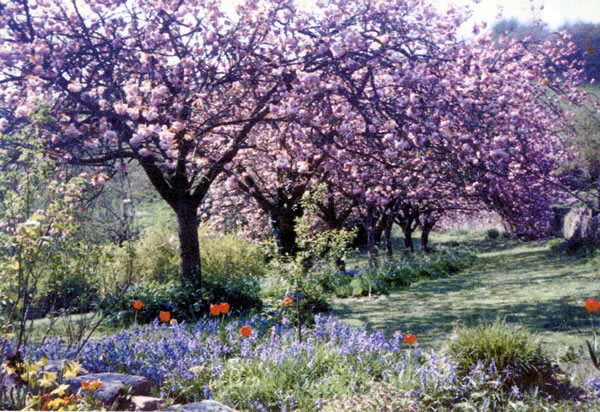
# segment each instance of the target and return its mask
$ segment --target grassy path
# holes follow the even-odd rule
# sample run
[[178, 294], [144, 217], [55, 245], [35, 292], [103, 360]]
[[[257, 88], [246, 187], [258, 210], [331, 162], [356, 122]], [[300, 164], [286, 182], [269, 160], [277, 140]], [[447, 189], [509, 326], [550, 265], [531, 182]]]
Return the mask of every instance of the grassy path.
[[547, 247], [534, 243], [528, 244], [499, 240], [495, 242], [480, 240], [473, 243], [480, 259], [474, 267], [453, 277], [419, 282], [406, 289], [389, 295], [369, 298], [336, 299], [331, 306], [333, 314], [354, 326], [385, 330], [388, 335], [397, 330], [417, 334], [420, 343], [426, 347], [439, 348], [449, 338], [455, 324], [473, 325], [498, 318], [504, 318], [509, 322], [521, 322], [539, 336], [545, 349], [553, 353], [566, 352], [568, 345], [581, 351], [585, 339], [591, 336], [589, 317], [584, 308], [584, 300], [588, 297], [600, 297], [598, 270], [584, 261], [569, 257], [552, 255]]

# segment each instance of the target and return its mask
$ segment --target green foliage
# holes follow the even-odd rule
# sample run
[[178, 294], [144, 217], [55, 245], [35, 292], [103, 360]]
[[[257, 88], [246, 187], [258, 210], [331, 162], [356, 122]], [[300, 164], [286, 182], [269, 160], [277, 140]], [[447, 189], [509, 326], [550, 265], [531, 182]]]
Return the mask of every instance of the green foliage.
[[[450, 343], [448, 352], [452, 360], [457, 363], [457, 374], [464, 376], [468, 375], [479, 362], [485, 370], [494, 369], [498, 377], [506, 389], [516, 386], [522, 391], [528, 390], [546, 385], [554, 382], [554, 375], [555, 371], [549, 359], [542, 353], [539, 343], [535, 341], [530, 331], [521, 326], [510, 325], [498, 320], [491, 324], [483, 324], [472, 328], [464, 327], [457, 328], [455, 332], [456, 336]], [[495, 367], [489, 368], [493, 361]]]
[[259, 280], [265, 272], [264, 254], [261, 248], [233, 234], [220, 236], [208, 235], [206, 229], [201, 229], [200, 239], [200, 251], [202, 267], [202, 287], [198, 290], [182, 286], [178, 275], [179, 265], [178, 245], [175, 232], [164, 224], [160, 223], [147, 229], [138, 240], [128, 243], [129, 247], [105, 246], [105, 253], [109, 258], [100, 265], [103, 274], [100, 288], [103, 294], [112, 297], [117, 296], [119, 288], [115, 291], [110, 287], [123, 282], [129, 260], [129, 252], [133, 253], [132, 269], [135, 276], [135, 284], [126, 294], [112, 315], [117, 323], [130, 322], [135, 316], [135, 312], [131, 307], [133, 300], [138, 299], [145, 303], [137, 318], [138, 322], [145, 322], [155, 319], [159, 310], [171, 310], [173, 316], [179, 319], [193, 320], [207, 313], [210, 303], [228, 302], [233, 309], [242, 311], [261, 307]]
[[315, 231], [314, 223], [317, 215], [317, 202], [325, 197], [326, 187], [322, 185], [315, 188], [314, 192], [305, 194], [301, 201], [303, 215], [295, 220], [295, 230], [297, 237], [298, 251], [295, 256], [281, 255], [274, 240], [265, 245], [269, 261], [268, 267], [273, 277], [282, 281], [280, 288], [285, 290], [285, 295], [293, 296], [296, 301], [295, 305], [296, 311], [295, 318], [298, 322], [298, 338], [301, 339], [300, 329], [304, 317], [311, 317], [313, 313], [306, 310], [314, 305], [303, 306], [301, 300], [306, 299], [315, 303], [314, 307], [326, 307], [325, 300], [327, 288], [331, 283], [331, 277], [339, 272], [335, 262], [344, 260], [356, 231], [336, 230]]
[[137, 241], [133, 242], [133, 248], [135, 251], [135, 257], [133, 266], [136, 277], [139, 281], [169, 281], [178, 279], [179, 262], [178, 245], [176, 233], [172, 228], [163, 223], [159, 223], [146, 229]]
[[223, 289], [225, 294], [232, 295], [239, 294], [254, 298], [258, 296], [260, 286], [259, 281], [266, 273], [265, 256], [263, 248], [243, 239], [240, 235], [232, 234], [211, 236], [205, 231], [200, 232], [200, 253], [202, 268], [203, 281], [214, 290], [219, 287]]
[[495, 239], [499, 238], [500, 234], [500, 233], [497, 228], [492, 228], [487, 230], [487, 237], [490, 239]]
[[[550, 253], [555, 256], [568, 256], [580, 259], [585, 259], [594, 258], [597, 254], [597, 246], [584, 241], [572, 241], [560, 239], [553, 239], [547, 242], [550, 248]], [[593, 260], [597, 262], [598, 258]], [[597, 263], [591, 262], [595, 265]]]
[[398, 288], [408, 286], [419, 280], [441, 278], [450, 276], [473, 265], [476, 260], [475, 254], [463, 247], [458, 249], [444, 249], [429, 253], [417, 253], [401, 257], [398, 261], [391, 262], [387, 261], [381, 262], [374, 266], [367, 266], [360, 270], [356, 276], [352, 277], [339, 275], [333, 276], [330, 282], [333, 287], [333, 292], [337, 297], [355, 296], [366, 296], [372, 294], [387, 294]]
[[52, 257], [54, 270], [48, 272], [41, 278], [38, 288], [37, 298], [33, 300], [32, 311], [33, 317], [42, 317], [51, 312], [55, 312], [65, 309], [83, 313], [93, 310], [99, 299], [97, 281], [100, 276], [99, 268], [102, 264], [104, 258], [101, 248], [89, 243], [68, 241], [69, 249], [56, 250]]
[[[259, 359], [250, 359], [230, 358], [224, 364], [224, 371], [219, 380], [211, 387], [214, 398], [223, 402], [228, 401], [241, 410], [252, 410], [254, 406], [250, 399], [263, 405], [267, 410], [294, 409], [309, 411], [320, 410], [320, 400], [328, 399], [338, 394], [348, 395], [362, 392], [369, 389], [375, 379], [380, 379], [380, 374], [390, 365], [385, 365], [375, 356], [365, 355], [371, 358], [367, 361], [363, 360], [362, 365], [357, 361], [358, 354], [345, 355], [329, 349], [326, 344], [320, 344], [309, 352], [303, 351], [296, 357], [289, 357], [281, 362], [264, 362]], [[277, 400], [287, 398], [283, 405]], [[370, 367], [363, 367], [366, 362]]]
[[63, 260], [67, 257], [72, 257], [73, 237], [81, 223], [78, 207], [86, 182], [82, 176], [70, 176], [64, 171], [57, 169], [57, 165], [43, 155], [41, 140], [31, 130], [10, 136], [0, 135], [0, 162], [3, 172], [0, 176], [0, 291], [6, 298], [0, 314], [0, 322], [7, 323], [18, 320], [17, 347], [27, 341], [28, 334], [25, 321], [33, 315], [34, 304], [43, 281], [59, 277], [67, 277]]
[[[265, 273], [264, 255], [261, 247], [250, 242], [235, 234], [217, 235], [209, 234], [206, 228], [201, 228], [199, 233], [200, 239], [200, 252], [203, 280], [210, 284], [221, 283], [225, 289], [231, 290], [251, 287], [253, 295], [258, 285], [258, 281]], [[135, 251], [134, 270], [139, 281], [162, 281], [178, 279], [179, 259], [177, 235], [173, 227], [163, 223], [159, 223], [146, 229], [137, 241], [132, 244]], [[121, 251], [112, 249], [118, 256]]]
[[[228, 302], [234, 312], [243, 312], [261, 307], [262, 303], [258, 294], [258, 285], [248, 279], [239, 281], [235, 283], [220, 282], [220, 278], [203, 281], [201, 289], [182, 286], [179, 280], [171, 280], [164, 282], [152, 281], [136, 284], [127, 291], [121, 300], [117, 301], [116, 296], [110, 296], [103, 309], [110, 311], [110, 315], [114, 324], [128, 324], [135, 319], [141, 323], [146, 323], [157, 319], [159, 311], [170, 311], [172, 319], [194, 321], [209, 313], [209, 307], [211, 303]], [[144, 306], [137, 312], [132, 306], [134, 300], [141, 300]]]

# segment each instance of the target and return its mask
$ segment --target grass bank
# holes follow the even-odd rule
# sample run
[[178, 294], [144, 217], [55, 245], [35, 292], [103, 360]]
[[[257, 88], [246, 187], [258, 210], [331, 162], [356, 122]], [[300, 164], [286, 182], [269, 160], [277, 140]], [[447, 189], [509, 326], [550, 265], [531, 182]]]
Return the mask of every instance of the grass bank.
[[418, 282], [403, 290], [384, 296], [365, 298], [335, 299], [332, 303], [332, 313], [352, 326], [365, 327], [370, 330], [383, 330], [388, 336], [396, 330], [417, 334], [421, 345], [427, 348], [438, 348], [446, 342], [456, 324], [473, 325], [503, 317], [508, 322], [522, 323], [539, 337], [544, 349], [557, 357], [566, 357], [575, 353], [583, 354], [584, 340], [591, 337], [589, 316], [584, 307], [584, 300], [588, 297], [599, 297], [600, 293], [598, 272], [587, 261], [567, 256], [556, 256], [544, 243], [523, 243], [502, 239], [491, 240], [485, 238], [485, 233], [466, 235], [438, 235], [433, 238], [434, 246], [441, 246], [452, 241], [471, 246], [479, 258], [475, 266], [452, 277]]

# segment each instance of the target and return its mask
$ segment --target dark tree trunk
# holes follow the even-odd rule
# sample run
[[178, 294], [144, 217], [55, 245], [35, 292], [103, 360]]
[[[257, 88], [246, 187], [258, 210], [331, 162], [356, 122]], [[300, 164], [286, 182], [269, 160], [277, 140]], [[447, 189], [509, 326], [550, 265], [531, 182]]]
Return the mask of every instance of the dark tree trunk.
[[428, 222], [423, 225], [422, 229], [421, 240], [421, 248], [426, 252], [431, 252], [431, 250], [428, 245], [429, 235], [435, 224], [436, 223], [430, 223]]
[[383, 225], [376, 225], [376, 226], [373, 231], [374, 233], [374, 243], [375, 247], [379, 248], [381, 244], [381, 240], [383, 236], [384, 232], [384, 230]]
[[367, 230], [367, 250], [369, 257], [371, 263], [374, 263], [376, 258], [377, 258], [378, 253], [375, 240], [375, 233], [372, 227], [368, 227]]
[[388, 257], [392, 257], [393, 255], [393, 247], [391, 238], [391, 234], [393, 222], [387, 222], [385, 226], [385, 237], [386, 253]]
[[375, 265], [378, 254], [377, 232], [378, 230], [377, 219], [375, 215], [375, 211], [373, 207], [368, 207], [367, 214], [363, 222], [364, 227], [367, 233], [367, 251], [369, 258], [369, 262], [371, 265]]
[[191, 202], [179, 202], [175, 211], [177, 216], [178, 234], [180, 246], [181, 272], [181, 280], [183, 284], [189, 284], [197, 288], [201, 287], [201, 265], [199, 249], [199, 240], [198, 236], [199, 218], [197, 212], [197, 206]]
[[414, 229], [408, 225], [405, 225], [401, 226], [403, 232], [404, 238], [404, 244], [405, 250], [406, 252], [411, 251], [409, 252], [414, 252], [414, 245], [412, 239], [412, 235], [414, 231]]
[[356, 235], [353, 240], [352, 245], [353, 248], [359, 248], [363, 251], [367, 245], [368, 241], [368, 236], [367, 231], [364, 225], [360, 224], [359, 224], [354, 227], [357, 229]]
[[280, 253], [283, 255], [295, 256], [298, 251], [297, 242], [297, 236], [295, 229], [296, 218], [301, 217], [302, 211], [299, 204], [293, 205], [283, 205], [274, 212], [270, 213], [270, 218], [273, 234], [277, 242]]

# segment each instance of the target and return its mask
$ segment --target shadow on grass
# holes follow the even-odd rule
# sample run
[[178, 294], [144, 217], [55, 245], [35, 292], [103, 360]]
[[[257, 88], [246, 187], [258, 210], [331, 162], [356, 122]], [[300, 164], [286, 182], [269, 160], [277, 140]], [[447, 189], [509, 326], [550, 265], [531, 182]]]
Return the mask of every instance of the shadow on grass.
[[471, 326], [501, 318], [509, 322], [521, 323], [535, 333], [549, 335], [550, 343], [557, 341], [553, 334], [558, 333], [564, 337], [590, 335], [590, 319], [582, 304], [585, 298], [599, 294], [596, 285], [597, 276], [585, 261], [566, 256], [558, 256], [536, 243], [527, 244], [513, 241], [504, 241], [497, 247], [486, 249], [484, 241], [479, 244], [480, 256], [475, 267], [463, 273], [447, 278], [419, 282], [406, 289], [381, 297], [337, 300], [332, 304], [334, 314], [354, 326], [365, 327], [370, 330], [381, 329], [390, 337], [394, 331], [415, 333], [425, 347], [438, 347], [448, 339], [455, 325], [460, 324]]
[[450, 248], [460, 246], [471, 248], [476, 253], [484, 253], [505, 251], [512, 249], [521, 243], [512, 239], [496, 238], [498, 239], [468, 237], [459, 241], [449, 240], [434, 242], [434, 247], [438, 245], [444, 247]]
[[483, 323], [490, 323], [497, 319], [504, 319], [508, 322], [522, 324], [535, 333], [552, 332], [568, 332], [574, 335], [591, 334], [590, 320], [589, 315], [581, 306], [570, 302], [575, 302], [579, 296], [571, 296], [566, 299], [562, 298], [551, 301], [527, 304], [508, 304], [501, 306], [497, 305], [454, 308], [447, 310], [440, 308], [426, 310], [419, 305], [415, 307], [405, 316], [398, 317], [388, 316], [376, 316], [368, 308], [372, 306], [365, 302], [361, 311], [357, 313], [356, 309], [349, 310], [342, 305], [333, 313], [345, 319], [344, 314], [351, 315], [352, 319], [359, 322], [350, 322], [355, 326], [365, 327], [369, 330], [384, 330], [387, 336], [391, 336], [393, 332], [399, 330], [404, 333], [410, 332], [418, 335], [427, 346], [448, 338], [455, 325], [473, 326]]

